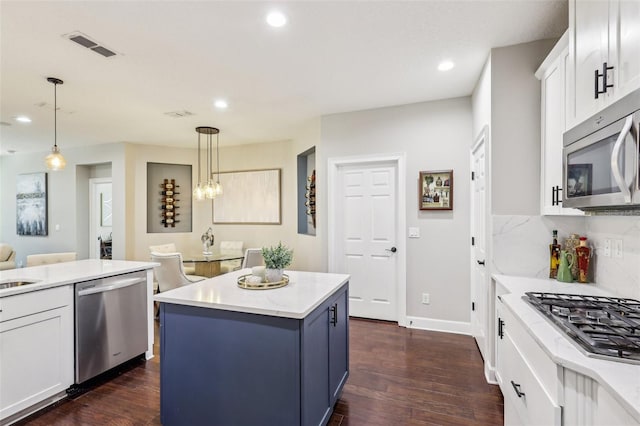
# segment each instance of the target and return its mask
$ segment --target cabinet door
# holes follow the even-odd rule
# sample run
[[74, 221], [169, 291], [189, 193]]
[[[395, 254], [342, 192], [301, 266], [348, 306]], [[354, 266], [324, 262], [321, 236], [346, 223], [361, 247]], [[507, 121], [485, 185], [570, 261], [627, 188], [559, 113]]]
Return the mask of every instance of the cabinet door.
[[610, 2], [610, 35], [611, 45], [610, 60], [615, 66], [614, 73], [615, 99], [618, 99], [640, 87], [640, 2], [636, 0], [616, 0]]
[[348, 302], [347, 291], [345, 290], [339, 294], [330, 308], [329, 345], [330, 349], [329, 362], [329, 384], [331, 393], [330, 397], [333, 405], [338, 398], [344, 383], [348, 376]]
[[304, 320], [302, 355], [302, 416], [304, 425], [319, 424], [326, 420], [330, 414], [332, 405], [330, 395], [329, 377], [330, 341], [330, 314], [327, 304], [323, 304]]
[[73, 314], [71, 305], [18, 318], [0, 323], [0, 418], [4, 418], [27, 408], [63, 391], [73, 384]]
[[[573, 95], [569, 103], [569, 109], [568, 126], [572, 127], [594, 114], [605, 105], [605, 99], [610, 93], [605, 94], [595, 98], [595, 71], [601, 72], [603, 63], [608, 61], [609, 31], [609, 3], [605, 1], [581, 1], [571, 0], [569, 7], [571, 35], [570, 42], [571, 69], [574, 85]], [[598, 79], [601, 87], [602, 79]]]

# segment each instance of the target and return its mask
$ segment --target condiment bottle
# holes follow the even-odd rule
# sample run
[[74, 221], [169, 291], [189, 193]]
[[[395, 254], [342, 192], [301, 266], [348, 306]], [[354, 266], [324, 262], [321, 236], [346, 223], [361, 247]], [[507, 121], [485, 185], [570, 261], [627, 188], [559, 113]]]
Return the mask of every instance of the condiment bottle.
[[574, 233], [569, 236], [565, 241], [564, 246], [565, 244], [565, 249], [568, 253], [572, 255], [574, 261], [571, 267], [571, 274], [573, 279], [576, 280], [578, 279], [579, 269], [577, 259], [577, 254], [576, 249], [579, 245], [579, 235]]
[[561, 247], [558, 243], [557, 236], [557, 230], [553, 230], [553, 239], [552, 244], [549, 245], [550, 253], [550, 271], [549, 278], [557, 278], [557, 276], [560, 254]]
[[578, 282], [583, 283], [588, 283], [588, 276], [590, 256], [591, 249], [587, 245], [587, 237], [580, 237], [579, 245], [576, 249], [578, 268]]

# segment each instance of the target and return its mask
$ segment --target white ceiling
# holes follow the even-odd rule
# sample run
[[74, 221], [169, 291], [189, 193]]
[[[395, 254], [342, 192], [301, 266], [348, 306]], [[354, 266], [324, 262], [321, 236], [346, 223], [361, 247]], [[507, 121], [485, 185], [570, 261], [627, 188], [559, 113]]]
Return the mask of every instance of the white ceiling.
[[[262, 2], [230, 1], [0, 1], [0, 120], [11, 125], [0, 125], [0, 153], [48, 150], [53, 142], [53, 85], [45, 80], [51, 75], [65, 81], [58, 89], [58, 142], [63, 152], [66, 147], [118, 142], [194, 147], [197, 137], [194, 128], [200, 125], [220, 127], [220, 146], [291, 139], [297, 126], [319, 115], [470, 95], [491, 48], [560, 36], [567, 26], [567, 4], [565, 0], [457, 1], [330, 1]], [[76, 31], [81, 32], [120, 55], [106, 59], [62, 36]], [[267, 12], [276, 8], [288, 14], [289, 24], [281, 29], [268, 27], [263, 21]], [[438, 72], [437, 63], [449, 57], [457, 66], [447, 73]], [[224, 97], [230, 105], [224, 112], [214, 109], [213, 100]], [[164, 113], [183, 110], [194, 113], [192, 117], [172, 118]], [[33, 119], [28, 125], [14, 121], [15, 116], [25, 114]]]

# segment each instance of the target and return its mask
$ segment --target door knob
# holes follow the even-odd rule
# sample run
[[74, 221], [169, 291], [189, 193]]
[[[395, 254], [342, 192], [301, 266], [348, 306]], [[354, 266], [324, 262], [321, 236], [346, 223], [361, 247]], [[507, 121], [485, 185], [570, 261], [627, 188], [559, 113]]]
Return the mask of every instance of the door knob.
[[485, 261], [483, 259], [482, 261], [478, 260], [477, 261], [478, 265], [485, 265]]
[[386, 249], [384, 250], [389, 251], [393, 253], [397, 252], [397, 248], [395, 247], [390, 248], [392, 249]]

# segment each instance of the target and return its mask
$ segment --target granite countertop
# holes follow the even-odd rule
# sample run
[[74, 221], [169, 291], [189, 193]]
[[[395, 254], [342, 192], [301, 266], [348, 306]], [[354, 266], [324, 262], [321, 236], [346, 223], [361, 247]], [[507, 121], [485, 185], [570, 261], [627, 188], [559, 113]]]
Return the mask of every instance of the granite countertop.
[[590, 357], [580, 349], [561, 331], [521, 297], [528, 291], [588, 295], [617, 296], [592, 284], [563, 283], [556, 280], [498, 275], [493, 275], [494, 280], [502, 285], [509, 293], [500, 296], [503, 303], [521, 322], [524, 327], [553, 361], [562, 366], [592, 378], [602, 385], [640, 424], [640, 365], [623, 362], [606, 360]]
[[13, 295], [35, 291], [58, 286], [132, 272], [150, 269], [158, 265], [157, 263], [132, 261], [87, 259], [83, 260], [37, 266], [0, 271], [0, 283], [19, 280], [37, 280], [36, 283], [5, 289], [0, 289], [0, 298]]
[[249, 290], [238, 287], [237, 280], [241, 275], [250, 274], [251, 269], [243, 269], [211, 278], [155, 295], [154, 300], [160, 302], [256, 314], [298, 319], [304, 318], [325, 300], [333, 294], [349, 280], [350, 276], [345, 274], [339, 274], [293, 271], [285, 271], [291, 280], [288, 285], [280, 288], [264, 290]]

